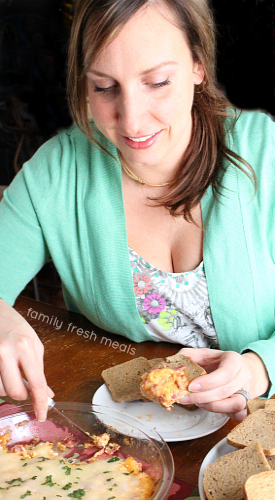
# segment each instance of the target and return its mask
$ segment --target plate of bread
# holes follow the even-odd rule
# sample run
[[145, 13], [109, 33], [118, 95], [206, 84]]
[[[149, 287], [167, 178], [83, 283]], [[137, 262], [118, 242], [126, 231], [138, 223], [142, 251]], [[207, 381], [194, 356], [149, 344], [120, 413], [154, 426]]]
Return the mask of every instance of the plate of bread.
[[194, 405], [181, 405], [176, 402], [189, 393], [188, 386], [191, 380], [206, 373], [204, 369], [195, 363], [189, 357], [179, 354], [165, 358], [147, 359], [143, 357], [135, 358], [122, 364], [113, 366], [103, 371], [102, 376], [104, 383], [96, 392], [93, 398], [93, 404], [103, 405], [131, 415], [159, 433], [166, 442], [183, 441], [200, 437], [213, 433], [221, 427], [229, 420], [225, 414], [211, 413]]
[[268, 400], [258, 398], [248, 401], [248, 415], [243, 421], [230, 431], [226, 438], [215, 445], [206, 456], [201, 467], [199, 477], [199, 491], [201, 500], [275, 500], [275, 396]]

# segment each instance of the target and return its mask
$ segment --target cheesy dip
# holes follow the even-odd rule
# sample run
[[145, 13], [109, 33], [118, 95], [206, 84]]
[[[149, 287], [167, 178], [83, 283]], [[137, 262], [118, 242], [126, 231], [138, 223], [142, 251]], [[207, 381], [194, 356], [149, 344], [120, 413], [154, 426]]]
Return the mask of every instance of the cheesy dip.
[[142, 395], [166, 408], [169, 412], [174, 403], [188, 393], [187, 389], [189, 382], [184, 372], [185, 366], [174, 369], [167, 366], [164, 367], [153, 369], [142, 375], [142, 381], [140, 385], [140, 390]]
[[[34, 446], [17, 445], [12, 448], [13, 452], [7, 449], [6, 443], [9, 439], [2, 436], [0, 440], [1, 445], [0, 452], [0, 500], [17, 500], [21, 499], [32, 500], [51, 500], [60, 498], [68, 500], [72, 498], [88, 500], [149, 500], [154, 488], [154, 479], [142, 471], [142, 465], [131, 457], [125, 458], [120, 458], [114, 455], [103, 459], [92, 458], [90, 462], [71, 462], [54, 451], [51, 443], [40, 443]], [[63, 449], [61, 444], [58, 449]]]

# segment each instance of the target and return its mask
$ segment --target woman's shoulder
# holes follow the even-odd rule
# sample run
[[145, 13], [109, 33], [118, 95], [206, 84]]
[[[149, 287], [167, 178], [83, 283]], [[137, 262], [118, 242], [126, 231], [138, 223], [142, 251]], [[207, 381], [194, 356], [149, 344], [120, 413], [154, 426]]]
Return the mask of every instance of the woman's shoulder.
[[227, 119], [229, 124], [228, 131], [228, 147], [251, 165], [257, 177], [262, 175], [263, 173], [268, 174], [268, 171], [273, 172], [274, 168], [275, 148], [275, 124], [270, 115], [262, 111], [236, 111], [236, 118], [234, 121], [233, 114]]
[[274, 144], [275, 124], [271, 116], [266, 112], [258, 110], [249, 111], [241, 110], [236, 110], [236, 112], [229, 110], [227, 121], [230, 125], [234, 124], [231, 130], [234, 143], [242, 145], [250, 144], [250, 147], [256, 146], [263, 140]]

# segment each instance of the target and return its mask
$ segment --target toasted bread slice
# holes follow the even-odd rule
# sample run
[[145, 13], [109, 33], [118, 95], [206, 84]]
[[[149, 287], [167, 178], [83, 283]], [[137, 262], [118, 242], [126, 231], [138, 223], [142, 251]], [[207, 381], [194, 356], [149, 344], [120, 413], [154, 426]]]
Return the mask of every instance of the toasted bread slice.
[[154, 359], [150, 359], [148, 360], [150, 367], [150, 369], [152, 369], [156, 367], [161, 365], [161, 363], [165, 360], [162, 358], [152, 358]]
[[264, 453], [267, 456], [275, 455], [275, 412], [267, 412], [263, 409], [260, 409], [249, 415], [228, 434], [227, 439], [229, 444], [238, 448], [243, 448], [257, 441], [261, 443]]
[[243, 493], [244, 485], [248, 478], [260, 472], [269, 471], [270, 468], [262, 449], [260, 443], [256, 442], [242, 450], [235, 451], [220, 457], [214, 462], [207, 466], [204, 472], [203, 481], [203, 486], [205, 494], [207, 500], [239, 500], [243, 499]]
[[244, 492], [246, 500], [275, 500], [275, 471], [271, 471], [267, 471], [259, 473], [250, 477], [246, 482], [244, 486]]
[[140, 391], [141, 376], [149, 370], [150, 370], [150, 365], [148, 361], [145, 357], [139, 357], [107, 369], [102, 372], [102, 376], [113, 397], [114, 401], [118, 402], [139, 400], [137, 399], [144, 399]]
[[189, 383], [195, 378], [206, 373], [204, 369], [195, 363], [188, 357], [178, 353], [177, 355], [165, 358], [165, 360], [142, 376], [142, 381], [140, 387], [142, 395], [166, 408], [170, 411], [173, 404], [189, 393], [188, 388]]

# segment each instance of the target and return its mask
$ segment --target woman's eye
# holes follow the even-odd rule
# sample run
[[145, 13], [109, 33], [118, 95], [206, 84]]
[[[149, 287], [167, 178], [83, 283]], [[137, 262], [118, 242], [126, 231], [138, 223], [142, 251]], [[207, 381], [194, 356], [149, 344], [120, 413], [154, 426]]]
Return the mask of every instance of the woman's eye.
[[101, 93], [99, 92], [106, 93], [112, 93], [116, 92], [117, 88], [116, 86], [104, 87], [100, 87], [95, 85], [93, 88], [93, 91], [96, 93]]
[[172, 83], [169, 79], [168, 77], [165, 81], [160, 82], [153, 84], [152, 85], [153, 88], [158, 88], [163, 87], [167, 85], [170, 85]]

